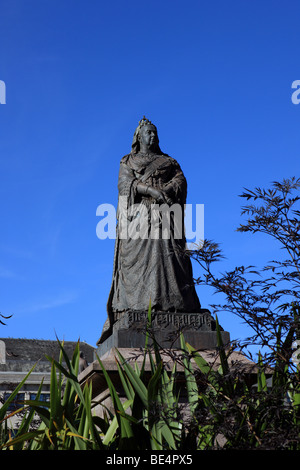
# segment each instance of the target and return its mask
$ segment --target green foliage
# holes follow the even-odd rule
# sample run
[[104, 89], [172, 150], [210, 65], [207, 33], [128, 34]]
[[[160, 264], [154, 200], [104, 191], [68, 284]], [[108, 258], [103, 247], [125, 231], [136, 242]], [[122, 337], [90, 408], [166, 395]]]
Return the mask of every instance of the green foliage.
[[270, 261], [264, 261], [263, 267], [249, 266], [239, 266], [230, 271], [218, 275], [212, 267], [224, 257], [217, 243], [206, 239], [198, 249], [190, 251], [191, 258], [197, 262], [201, 269], [201, 274], [195, 282], [199, 285], [208, 285], [225, 300], [220, 304], [210, 306], [216, 314], [223, 312], [235, 315], [253, 331], [251, 338], [246, 338], [240, 343], [241, 348], [253, 344], [258, 345], [267, 352], [264, 362], [275, 362], [279, 342], [282, 350], [288, 352], [290, 348], [288, 342], [296, 332], [300, 333], [299, 315], [295, 318], [293, 314], [293, 306], [300, 305], [300, 198], [299, 193], [300, 179], [292, 178], [278, 182], [274, 182], [271, 189], [266, 190], [259, 188], [252, 190], [246, 189], [240, 196], [249, 203], [242, 208], [242, 216], [248, 216], [247, 221], [237, 228], [238, 232], [266, 236], [278, 246], [278, 259]]
[[[299, 429], [300, 390], [299, 377], [291, 377], [289, 371], [278, 366], [274, 373], [271, 386], [267, 388], [267, 376], [260, 356], [257, 366], [257, 390], [247, 386], [244, 379], [230, 374], [230, 352], [224, 348], [219, 333], [219, 369], [215, 369], [190, 345], [186, 343], [181, 334], [181, 353], [170, 372], [166, 370], [163, 359], [156, 345], [153, 349], [145, 348], [142, 367], [134, 367], [118, 352], [116, 358], [119, 374], [126, 396], [125, 403], [121, 401], [111, 380], [100, 359], [99, 363], [106, 379], [114, 409], [113, 414], [107, 411], [102, 419], [92, 414], [92, 387], [86, 384], [82, 390], [77, 378], [79, 358], [79, 347], [75, 350], [73, 358], [69, 360], [61, 343], [61, 356], [59, 362], [49, 358], [52, 364], [50, 395], [49, 403], [39, 401], [40, 388], [36, 400], [24, 402], [24, 407], [27, 411], [15, 436], [8, 429], [6, 412], [9, 404], [25, 382], [27, 376], [0, 410], [1, 428], [1, 448], [17, 450], [170, 450], [185, 451], [211, 449], [259, 449], [280, 448], [300, 450]], [[180, 389], [175, 385], [179, 366], [183, 366], [185, 379]], [[29, 429], [34, 415], [38, 415], [41, 421], [38, 429]], [[181, 393], [186, 393], [186, 406], [183, 411], [178, 398]], [[291, 439], [282, 440], [281, 427], [286, 432], [288, 426]], [[147, 358], [151, 369], [149, 379], [145, 366]], [[278, 448], [278, 432], [281, 440]]]
[[[247, 200], [248, 204], [242, 208], [242, 215], [247, 215], [247, 221], [238, 228], [238, 232], [259, 233], [272, 238], [281, 250], [281, 256], [260, 268], [252, 266], [238, 266], [233, 270], [220, 275], [213, 272], [212, 265], [224, 258], [217, 243], [205, 239], [199, 248], [190, 252], [191, 257], [201, 266], [203, 274], [196, 280], [197, 284], [210, 286], [225, 299], [222, 304], [211, 305], [216, 316], [219, 312], [234, 314], [250, 327], [253, 333], [250, 337], [235, 343], [243, 350], [251, 345], [261, 348], [258, 359], [258, 377], [256, 398], [248, 389], [238, 400], [232, 400], [232, 384], [227, 384], [231, 389], [226, 391], [230, 401], [227, 410], [239, 420], [240, 408], [247, 411], [242, 418], [243, 427], [238, 429], [226, 422], [223, 433], [227, 438], [228, 445], [249, 446], [258, 445], [262, 448], [299, 448], [299, 359], [293, 353], [294, 341], [300, 340], [300, 224], [299, 197], [300, 179], [293, 178], [274, 183], [271, 189], [263, 189], [245, 190], [241, 197]], [[273, 371], [271, 386], [267, 381], [265, 370], [271, 367]], [[251, 440], [248, 430], [252, 430]], [[238, 438], [232, 439], [235, 432]]]

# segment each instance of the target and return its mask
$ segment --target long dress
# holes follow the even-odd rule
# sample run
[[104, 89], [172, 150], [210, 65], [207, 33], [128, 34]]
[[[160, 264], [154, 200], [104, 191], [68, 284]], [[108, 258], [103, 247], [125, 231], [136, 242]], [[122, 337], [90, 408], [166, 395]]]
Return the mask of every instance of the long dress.
[[[152, 311], [163, 312], [200, 312], [201, 306], [194, 286], [191, 261], [185, 252], [186, 241], [184, 231], [184, 205], [186, 201], [187, 183], [179, 164], [172, 158], [165, 154], [159, 155], [131, 154], [121, 158], [118, 185], [119, 195], [117, 232], [114, 259], [113, 278], [107, 306], [108, 318], [104, 327], [99, 343], [103, 342], [111, 333], [113, 323], [119, 318], [122, 313], [129, 311], [148, 311], [150, 301]], [[157, 233], [157, 225], [161, 224], [160, 219], [153, 218], [149, 209], [158, 203], [151, 197], [142, 195], [137, 191], [137, 185], [142, 182], [162, 191], [166, 194], [168, 205], [177, 204], [181, 209], [181, 239], [174, 228], [174, 218], [172, 212], [170, 218], [171, 222], [167, 237], [163, 236], [161, 229]], [[126, 222], [127, 233], [136, 233], [137, 219], [141, 211], [137, 210], [130, 213], [132, 207], [148, 209], [148, 237], [137, 237], [125, 236], [121, 231], [121, 222]], [[156, 224], [155, 239], [151, 236], [151, 223]], [[178, 216], [176, 222], [178, 228]]]

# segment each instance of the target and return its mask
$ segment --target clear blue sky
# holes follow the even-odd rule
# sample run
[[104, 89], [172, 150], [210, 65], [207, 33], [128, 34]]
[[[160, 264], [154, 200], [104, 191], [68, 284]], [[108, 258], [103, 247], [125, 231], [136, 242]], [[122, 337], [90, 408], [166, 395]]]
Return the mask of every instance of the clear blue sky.
[[[241, 193], [244, 187], [269, 186], [272, 181], [299, 175], [300, 107], [291, 102], [291, 82], [300, 79], [299, 51], [300, 37], [299, 19], [300, 6], [298, 1], [285, 2], [274, 0], [161, 1], [43, 0], [1, 0], [0, 59], [0, 79], [6, 83], [6, 105], [0, 105], [1, 230], [0, 235], [0, 313], [13, 316], [5, 327], [0, 325], [0, 336], [48, 339], [83, 340], [95, 346], [106, 317], [106, 304], [111, 281], [114, 240], [100, 241], [96, 235], [96, 207], [103, 203], [116, 204], [119, 161], [130, 150], [133, 133], [143, 114], [157, 125], [162, 149], [179, 161], [188, 180], [188, 203], [205, 205], [205, 237], [220, 242], [227, 259], [216, 268], [222, 271], [243, 264], [262, 265], [264, 261], [276, 258], [279, 248], [262, 237], [249, 237], [234, 231], [240, 222]], [[246, 331], [237, 318], [224, 315], [220, 321], [233, 338], [242, 338]], [[219, 299], [204, 289], [197, 288], [203, 308]]]

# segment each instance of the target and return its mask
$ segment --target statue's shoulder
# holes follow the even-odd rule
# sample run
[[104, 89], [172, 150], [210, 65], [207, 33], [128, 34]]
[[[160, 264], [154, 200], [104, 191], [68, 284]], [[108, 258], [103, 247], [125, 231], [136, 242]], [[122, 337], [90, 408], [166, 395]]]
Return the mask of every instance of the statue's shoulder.
[[167, 154], [163, 154], [166, 158], [167, 156], [168, 161], [173, 165], [176, 167], [180, 167], [179, 163], [172, 157]]
[[126, 155], [121, 158], [120, 163], [121, 164], [127, 164], [128, 160], [131, 155], [130, 153]]

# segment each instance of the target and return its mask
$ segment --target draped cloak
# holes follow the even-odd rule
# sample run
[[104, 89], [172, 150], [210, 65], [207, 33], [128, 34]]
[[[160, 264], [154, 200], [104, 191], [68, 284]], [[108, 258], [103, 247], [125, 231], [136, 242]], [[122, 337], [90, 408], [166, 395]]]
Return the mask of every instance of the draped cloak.
[[[180, 167], [176, 160], [165, 154], [155, 155], [135, 154], [131, 153], [121, 158], [118, 183], [119, 196], [117, 217], [118, 221], [116, 237], [112, 283], [107, 306], [108, 318], [105, 323], [99, 343], [103, 342], [112, 332], [113, 323], [126, 311], [148, 311], [150, 300], [152, 311], [167, 312], [199, 312], [201, 308], [199, 300], [194, 286], [191, 261], [185, 252], [186, 241], [184, 230], [184, 206], [186, 201], [187, 187], [186, 180]], [[156, 202], [151, 196], [138, 194], [137, 187], [138, 183], [144, 183], [164, 192], [169, 207], [176, 203], [181, 209], [181, 217], [179, 221], [177, 215], [176, 224], [181, 224], [181, 234], [180, 239], [174, 227], [174, 217], [171, 211], [170, 222], [170, 229], [166, 238], [162, 236], [161, 218], [155, 218], [156, 238], [152, 238], [150, 231], [154, 223], [150, 210]], [[140, 209], [130, 213], [130, 208], [136, 208], [147, 209], [148, 219], [148, 237], [130, 237], [130, 230], [135, 235], [138, 225], [138, 218], [141, 213]], [[128, 232], [121, 232], [121, 225], [124, 221]]]

